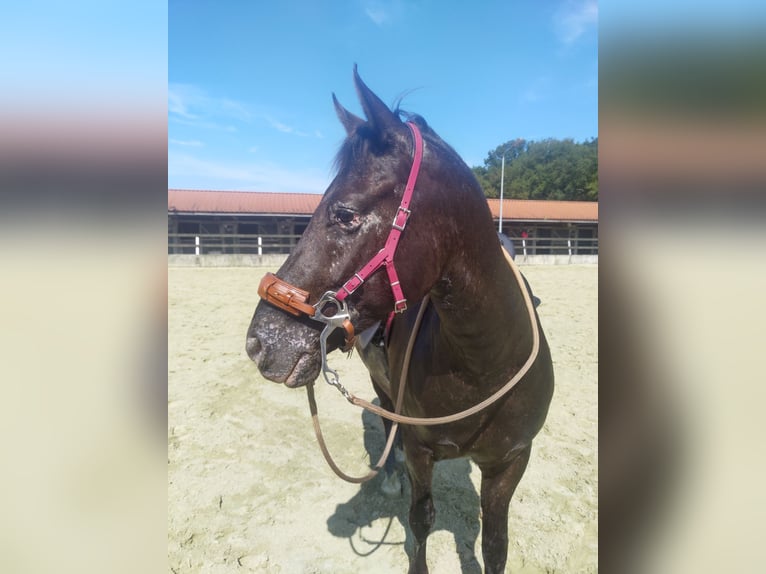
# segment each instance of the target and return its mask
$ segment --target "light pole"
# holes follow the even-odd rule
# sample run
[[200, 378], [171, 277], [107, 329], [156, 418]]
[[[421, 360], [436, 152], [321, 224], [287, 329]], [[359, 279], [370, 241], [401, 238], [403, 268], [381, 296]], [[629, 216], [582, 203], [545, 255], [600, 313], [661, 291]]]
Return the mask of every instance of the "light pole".
[[502, 154], [501, 169], [501, 174], [500, 197], [499, 218], [498, 231], [500, 233], [502, 233], [503, 207], [504, 185], [504, 159], [505, 149]]

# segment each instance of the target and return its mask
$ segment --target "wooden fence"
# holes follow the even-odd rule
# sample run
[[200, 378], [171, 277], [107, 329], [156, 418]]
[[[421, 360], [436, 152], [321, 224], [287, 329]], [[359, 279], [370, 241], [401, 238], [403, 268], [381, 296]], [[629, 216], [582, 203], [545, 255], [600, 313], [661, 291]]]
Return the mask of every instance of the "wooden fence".
[[[257, 235], [229, 234], [187, 234], [168, 234], [168, 254], [190, 254], [195, 255], [218, 254], [250, 254], [254, 255], [289, 254], [300, 239], [301, 235]], [[511, 238], [517, 255], [598, 255], [598, 238], [583, 238], [531, 237], [526, 239], [518, 238]]]

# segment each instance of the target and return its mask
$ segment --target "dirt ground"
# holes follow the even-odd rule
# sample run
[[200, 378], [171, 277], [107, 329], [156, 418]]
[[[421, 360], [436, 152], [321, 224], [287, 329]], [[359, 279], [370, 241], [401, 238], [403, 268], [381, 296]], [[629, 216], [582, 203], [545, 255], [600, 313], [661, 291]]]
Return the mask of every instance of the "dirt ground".
[[[406, 572], [412, 543], [407, 524], [409, 486], [401, 498], [388, 498], [379, 492], [379, 477], [362, 486], [341, 482], [325, 464], [314, 438], [304, 389], [292, 390], [263, 379], [244, 351], [245, 333], [257, 301], [256, 287], [267, 268], [169, 268], [168, 447], [168, 572], [240, 572], [349, 574]], [[547, 422], [534, 443], [531, 460], [509, 508], [509, 573], [597, 572], [598, 411], [597, 402], [598, 377], [597, 265], [567, 266], [530, 266], [521, 268], [543, 303], [538, 310], [553, 353], [556, 389]], [[468, 460], [438, 462], [435, 473], [433, 494], [438, 518], [428, 542], [428, 560], [432, 573], [481, 573], [481, 535], [478, 498], [479, 472]], [[317, 397], [325, 435], [336, 460], [347, 473], [362, 474], [382, 449], [383, 435], [381, 422], [349, 405], [333, 388], [317, 383]], [[344, 384], [364, 398], [374, 396], [364, 368], [356, 356], [349, 359], [337, 352], [330, 357]]]

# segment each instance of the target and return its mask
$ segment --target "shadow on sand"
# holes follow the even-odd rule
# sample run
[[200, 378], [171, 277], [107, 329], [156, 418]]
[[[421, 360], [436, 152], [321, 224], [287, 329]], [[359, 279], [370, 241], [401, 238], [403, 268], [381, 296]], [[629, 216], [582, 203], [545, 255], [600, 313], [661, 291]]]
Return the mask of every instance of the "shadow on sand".
[[[381, 490], [383, 472], [373, 479], [361, 485], [358, 492], [348, 501], [338, 505], [335, 512], [327, 521], [328, 529], [334, 536], [348, 538], [351, 549], [359, 556], [371, 556], [382, 546], [401, 545], [409, 558], [413, 555], [414, 541], [408, 523], [410, 489], [406, 471], [403, 463], [396, 466], [404, 489], [400, 497], [387, 497]], [[433, 496], [436, 509], [436, 522], [430, 534], [442, 530], [452, 533], [463, 574], [481, 574], [481, 568], [474, 551], [480, 528], [480, 499], [470, 479], [471, 466], [468, 458], [439, 462], [435, 467], [433, 481]], [[372, 464], [377, 460], [384, 448], [385, 436], [381, 421], [376, 415], [363, 411], [364, 444]], [[398, 539], [390, 532], [394, 521], [398, 519], [406, 535], [404, 540]]]

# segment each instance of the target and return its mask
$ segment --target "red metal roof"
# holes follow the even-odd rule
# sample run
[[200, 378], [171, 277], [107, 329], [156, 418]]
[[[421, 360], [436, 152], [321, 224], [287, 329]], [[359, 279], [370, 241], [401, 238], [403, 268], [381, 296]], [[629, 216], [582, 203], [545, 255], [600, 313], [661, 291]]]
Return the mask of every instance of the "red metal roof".
[[186, 213], [212, 213], [243, 214], [248, 213], [310, 215], [314, 212], [322, 196], [318, 194], [291, 193], [248, 192], [205, 190], [190, 190], [168, 189], [168, 210]]
[[[168, 189], [168, 210], [181, 213], [252, 214], [284, 214], [310, 216], [315, 210], [322, 196], [318, 194], [291, 193], [251, 192], [205, 190], [190, 190]], [[598, 221], [598, 202], [528, 200], [507, 199], [503, 201], [503, 220], [544, 221]], [[494, 220], [499, 218], [500, 199], [487, 199]]]
[[[503, 219], [513, 220], [536, 221], [589, 221], [598, 222], [598, 202], [572, 201], [526, 200], [518, 199], [503, 199]], [[487, 199], [493, 219], [499, 219], [500, 199]]]

